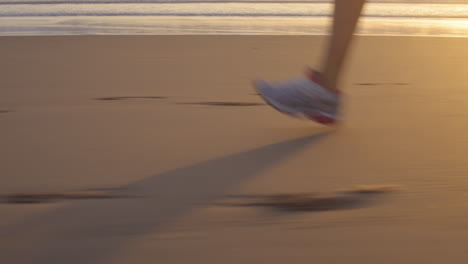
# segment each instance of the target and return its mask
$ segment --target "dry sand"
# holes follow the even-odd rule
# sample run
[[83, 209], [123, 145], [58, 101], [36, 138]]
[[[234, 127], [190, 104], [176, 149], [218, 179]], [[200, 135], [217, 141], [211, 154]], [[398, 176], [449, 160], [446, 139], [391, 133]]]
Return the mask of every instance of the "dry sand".
[[297, 75], [305, 64], [319, 65], [324, 42], [322, 37], [300, 36], [80, 36], [76, 37], [0, 37], [0, 176], [0, 258], [2, 263], [390, 263], [468, 263], [468, 133], [468, 38], [359, 37], [355, 43], [342, 83], [345, 93], [344, 124], [336, 129], [286, 117], [265, 106], [255, 94], [249, 82], [256, 78], [279, 79]]

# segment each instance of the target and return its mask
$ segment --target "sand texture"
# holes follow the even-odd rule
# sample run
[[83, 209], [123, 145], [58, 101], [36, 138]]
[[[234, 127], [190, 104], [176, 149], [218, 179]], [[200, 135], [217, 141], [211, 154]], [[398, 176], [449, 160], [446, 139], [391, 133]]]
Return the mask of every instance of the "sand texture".
[[299, 75], [305, 65], [319, 66], [325, 43], [324, 37], [304, 36], [71, 36], [67, 37], [0, 37], [0, 261], [7, 264], [190, 263], [355, 263], [404, 264], [425, 263], [468, 263], [468, 38], [359, 37], [355, 42], [343, 75], [343, 125], [333, 128], [287, 117], [266, 106], [250, 85], [255, 78], [280, 79]]

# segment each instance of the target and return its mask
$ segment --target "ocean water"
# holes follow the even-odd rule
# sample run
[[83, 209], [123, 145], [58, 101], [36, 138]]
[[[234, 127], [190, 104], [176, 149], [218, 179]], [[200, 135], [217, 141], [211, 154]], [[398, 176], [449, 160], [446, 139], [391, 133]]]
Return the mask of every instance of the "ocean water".
[[[185, 1], [142, 0], [138, 1], [121, 0], [3, 0], [0, 3], [0, 35], [129, 35], [155, 34], [161, 35], [203, 34], [262, 35], [319, 35], [328, 34], [333, 6], [329, 1], [253, 1], [209, 1], [197, 2], [193, 0]], [[366, 4], [357, 32], [362, 35], [400, 35], [423, 36], [450, 36], [463, 37], [468, 36], [468, 4], [458, 3], [432, 3], [410, 2], [399, 3], [393, 2], [371, 2]]]

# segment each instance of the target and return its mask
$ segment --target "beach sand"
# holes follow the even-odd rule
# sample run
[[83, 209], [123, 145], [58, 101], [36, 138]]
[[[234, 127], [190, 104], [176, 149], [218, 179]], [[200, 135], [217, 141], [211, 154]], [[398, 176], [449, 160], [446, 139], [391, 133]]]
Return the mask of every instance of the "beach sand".
[[354, 44], [341, 81], [344, 93], [343, 124], [334, 128], [287, 117], [264, 105], [250, 84], [255, 78], [280, 79], [299, 75], [305, 65], [319, 66], [326, 39], [316, 36], [65, 36], [59, 37], [0, 37], [0, 176], [0, 258], [3, 263], [390, 263], [466, 263], [468, 259], [468, 138], [466, 134], [468, 127], [468, 38], [358, 37]]

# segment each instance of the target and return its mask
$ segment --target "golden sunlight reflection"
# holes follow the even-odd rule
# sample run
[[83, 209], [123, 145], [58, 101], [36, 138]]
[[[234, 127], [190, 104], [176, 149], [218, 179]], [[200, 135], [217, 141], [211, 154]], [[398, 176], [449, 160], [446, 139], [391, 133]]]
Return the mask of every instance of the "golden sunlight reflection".
[[330, 16], [333, 0], [0, 0], [0, 264], [310, 264], [334, 263], [353, 264], [468, 264], [468, 6], [447, 3], [461, 0], [370, 0], [364, 14], [360, 13], [363, 1], [343, 0], [350, 8], [337, 5], [335, 17]]

